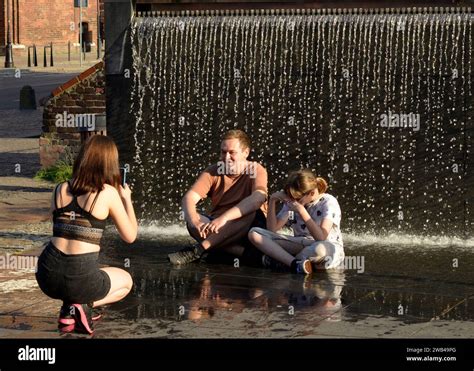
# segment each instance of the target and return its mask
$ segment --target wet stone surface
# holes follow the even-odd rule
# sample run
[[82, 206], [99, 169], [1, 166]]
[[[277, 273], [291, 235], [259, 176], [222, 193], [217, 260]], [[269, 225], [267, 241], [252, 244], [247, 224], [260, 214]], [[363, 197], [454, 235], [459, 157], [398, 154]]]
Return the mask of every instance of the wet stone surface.
[[[253, 267], [201, 262], [175, 268], [166, 261], [166, 255], [185, 246], [191, 241], [182, 235], [144, 236], [132, 245], [123, 244], [109, 230], [101, 254], [101, 264], [125, 268], [130, 272], [134, 280], [133, 291], [121, 302], [108, 306], [103, 319], [98, 322], [93, 336], [97, 338], [132, 338], [155, 337], [188, 338], [230, 338], [335, 337], [362, 338], [385, 337], [472, 337], [474, 333], [474, 276], [469, 251], [462, 248], [436, 248], [423, 255], [417, 248], [367, 247], [346, 245], [346, 256], [365, 256], [364, 270], [350, 269], [314, 273], [312, 278]], [[0, 277], [0, 337], [88, 337], [76, 333], [63, 334], [58, 331], [56, 322], [60, 303], [43, 295], [35, 283], [34, 271], [2, 271]], [[459, 259], [459, 267], [453, 268], [451, 262], [453, 255]], [[29, 253], [34, 255], [40, 253], [38, 249]]]

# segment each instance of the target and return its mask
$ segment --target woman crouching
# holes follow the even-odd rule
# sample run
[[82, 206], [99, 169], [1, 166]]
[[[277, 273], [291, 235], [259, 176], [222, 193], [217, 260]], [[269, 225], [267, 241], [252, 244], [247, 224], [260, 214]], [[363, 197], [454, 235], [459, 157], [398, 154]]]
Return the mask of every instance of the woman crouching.
[[72, 179], [57, 185], [53, 193], [51, 208], [53, 220], [53, 237], [39, 258], [36, 276], [39, 287], [49, 297], [63, 301], [58, 320], [60, 329], [64, 331], [75, 331], [93, 334], [93, 321], [100, 317], [95, 308], [121, 300], [130, 292], [133, 282], [129, 273], [122, 269], [112, 267], [100, 268], [98, 262], [101, 238], [106, 225], [106, 219], [110, 216], [123, 240], [130, 244], [136, 239], [138, 226], [131, 199], [131, 191], [128, 185], [121, 187], [118, 153], [115, 143], [107, 136], [97, 135], [88, 139], [81, 148], [73, 167]]

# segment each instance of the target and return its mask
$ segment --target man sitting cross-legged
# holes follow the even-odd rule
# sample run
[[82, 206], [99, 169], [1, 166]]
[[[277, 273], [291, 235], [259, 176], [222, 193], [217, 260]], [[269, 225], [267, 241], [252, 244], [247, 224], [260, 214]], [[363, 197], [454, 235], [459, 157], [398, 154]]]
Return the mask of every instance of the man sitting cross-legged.
[[[265, 227], [266, 223], [267, 173], [264, 167], [256, 162], [247, 161], [250, 151], [250, 141], [246, 133], [241, 130], [230, 130], [225, 134], [221, 144], [220, 161], [216, 164], [209, 166], [199, 177], [183, 198], [182, 205], [189, 233], [197, 242], [194, 246], [168, 255], [171, 264], [186, 264], [199, 259], [206, 252], [220, 250], [245, 259], [260, 261], [261, 255], [251, 244], [247, 237], [248, 231], [253, 227]], [[211, 197], [212, 209], [208, 215], [199, 214], [196, 209], [196, 205], [207, 196]]]

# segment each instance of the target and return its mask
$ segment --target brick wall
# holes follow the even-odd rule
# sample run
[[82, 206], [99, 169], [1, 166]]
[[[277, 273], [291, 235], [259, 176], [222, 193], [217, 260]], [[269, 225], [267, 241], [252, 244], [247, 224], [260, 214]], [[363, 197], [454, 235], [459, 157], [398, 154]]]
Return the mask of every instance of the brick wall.
[[[34, 43], [39, 46], [43, 46], [52, 42], [57, 46], [56, 50], [63, 52], [67, 52], [67, 46], [68, 42], [75, 43], [79, 43], [79, 29], [80, 17], [79, 8], [74, 8], [74, 0], [11, 0], [12, 32], [13, 43], [28, 46]], [[82, 8], [82, 21], [88, 23], [89, 27], [89, 31], [92, 31], [92, 42], [96, 43], [97, 35], [97, 0], [89, 0], [88, 8]], [[6, 33], [6, 0], [0, 0], [0, 47], [5, 46]]]
[[5, 0], [0, 0], [0, 47], [6, 44], [6, 26], [5, 22], [6, 14], [6, 8], [5, 10], [6, 5]]
[[[74, 8], [73, 4], [73, 0], [68, 1], [60, 0], [19, 0], [19, 43], [24, 45], [37, 44], [46, 44], [50, 42], [56, 43], [79, 42], [79, 25], [80, 19], [79, 12], [79, 8]], [[93, 32], [93, 40], [95, 39], [97, 30], [97, 4], [94, 0], [89, 2], [89, 6], [82, 9], [82, 20], [89, 23], [89, 30]]]
[[67, 82], [53, 91], [53, 96], [48, 102], [45, 107], [43, 115], [43, 121], [42, 134], [39, 140], [40, 150], [40, 161], [43, 168], [51, 166], [59, 160], [64, 158], [67, 152], [66, 147], [72, 153], [76, 154], [80, 148], [81, 142], [81, 134], [76, 127], [59, 127], [56, 125], [57, 121], [57, 115], [65, 112], [68, 114], [105, 114], [105, 75], [103, 61], [85, 71], [80, 75]]

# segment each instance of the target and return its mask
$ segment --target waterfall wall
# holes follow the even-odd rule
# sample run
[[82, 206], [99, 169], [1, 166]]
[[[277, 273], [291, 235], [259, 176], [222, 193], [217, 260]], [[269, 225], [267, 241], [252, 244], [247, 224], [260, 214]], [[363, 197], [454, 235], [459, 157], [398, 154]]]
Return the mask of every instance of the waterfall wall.
[[330, 183], [329, 192], [338, 198], [343, 212], [343, 229], [355, 232], [400, 232], [455, 236], [473, 235], [472, 205], [474, 192], [472, 147], [473, 125], [472, 65], [473, 51], [473, 16], [469, 9], [425, 10], [390, 13], [383, 9], [367, 11], [345, 9], [341, 11], [300, 11], [150, 13], [136, 15], [127, 31], [131, 47], [130, 89], [127, 96], [126, 132], [112, 131], [123, 151], [123, 160], [131, 165], [130, 175], [139, 214], [142, 219], [171, 223], [180, 219], [180, 198], [202, 170], [218, 160], [220, 137], [230, 128], [243, 128], [253, 140], [251, 159], [261, 162], [268, 170], [270, 191], [278, 191], [289, 171], [303, 167], [310, 167]]

